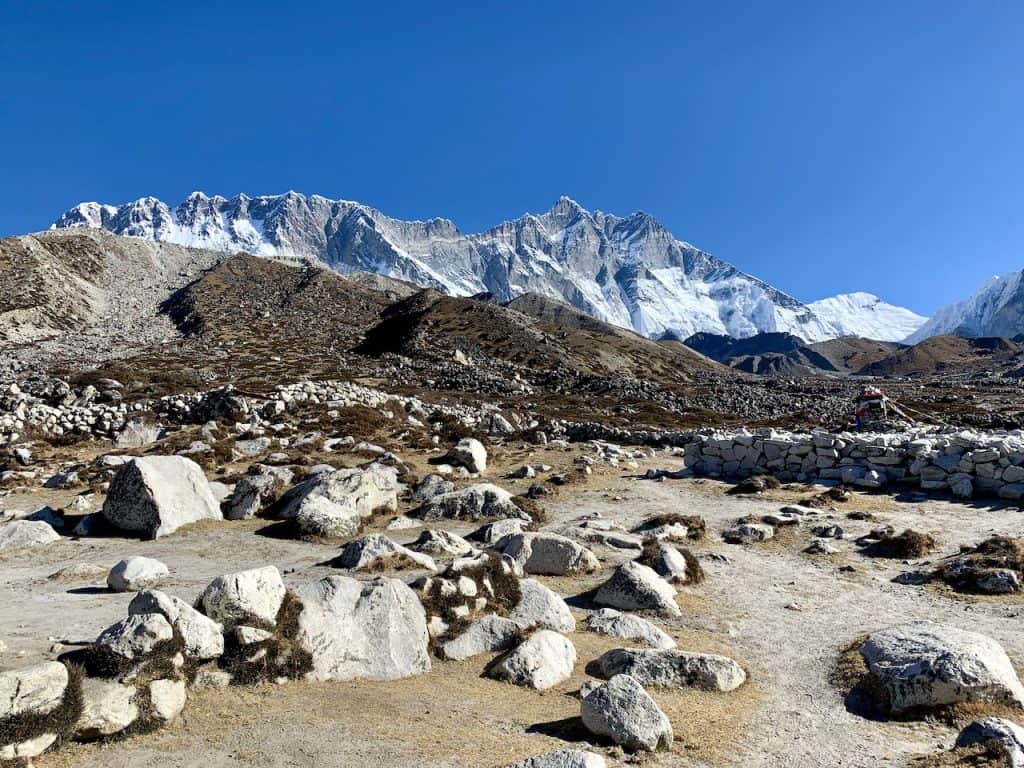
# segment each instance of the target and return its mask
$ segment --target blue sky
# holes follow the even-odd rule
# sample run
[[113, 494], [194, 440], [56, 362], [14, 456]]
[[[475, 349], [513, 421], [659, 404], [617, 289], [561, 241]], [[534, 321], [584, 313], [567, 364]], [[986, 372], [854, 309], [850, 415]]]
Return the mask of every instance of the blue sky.
[[0, 1], [0, 235], [41, 229], [78, 200], [122, 202], [149, 194], [177, 203], [194, 188], [225, 195], [299, 191], [359, 200], [401, 218], [447, 217], [469, 232], [548, 206], [565, 193], [589, 208], [615, 212], [648, 211], [685, 239], [805, 300], [853, 290], [868, 290], [924, 313], [965, 296], [989, 275], [1024, 268], [1024, 4], [1018, 1], [859, 3], [787, 2], [583, 2], [199, 3]]

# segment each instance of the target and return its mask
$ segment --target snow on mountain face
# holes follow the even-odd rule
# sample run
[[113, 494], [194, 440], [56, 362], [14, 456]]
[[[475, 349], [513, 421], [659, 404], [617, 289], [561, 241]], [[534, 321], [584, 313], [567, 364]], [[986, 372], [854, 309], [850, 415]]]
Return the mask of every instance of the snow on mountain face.
[[852, 292], [812, 302], [807, 305], [817, 316], [834, 327], [840, 336], [856, 336], [881, 341], [900, 341], [916, 331], [927, 321], [926, 317], [917, 314], [908, 309], [896, 306], [883, 301], [873, 294], [862, 292]]
[[907, 343], [916, 343], [933, 335], [952, 334], [969, 337], [1014, 337], [1024, 332], [1024, 271], [991, 278], [968, 299], [941, 309], [934, 317], [906, 339]]
[[117, 234], [230, 252], [243, 251], [278, 259], [315, 259], [342, 273], [369, 271], [464, 296], [487, 291], [506, 301], [529, 291], [562, 301], [597, 318], [655, 338], [668, 332], [684, 339], [699, 331], [747, 338], [760, 332], [788, 332], [812, 342], [842, 335], [831, 323], [792, 297], [675, 237], [650, 216], [639, 212], [626, 217], [588, 211], [564, 196], [544, 215], [529, 214], [476, 235], [462, 235], [450, 220], [400, 221], [358, 203], [290, 193], [283, 195], [251, 198], [241, 195], [228, 199], [195, 192], [174, 209], [151, 196], [117, 207], [84, 202], [63, 214], [52, 226], [103, 228]]

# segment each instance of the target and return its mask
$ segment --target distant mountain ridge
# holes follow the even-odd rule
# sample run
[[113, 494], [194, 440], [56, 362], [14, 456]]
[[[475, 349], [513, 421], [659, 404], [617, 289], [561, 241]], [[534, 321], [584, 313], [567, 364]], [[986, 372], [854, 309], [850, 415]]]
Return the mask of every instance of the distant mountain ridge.
[[908, 343], [915, 343], [933, 336], [950, 334], [971, 338], [996, 337], [1012, 338], [1024, 332], [1024, 270], [1006, 275], [994, 277], [987, 281], [967, 299], [942, 309], [931, 319], [907, 339]]
[[[503, 302], [530, 292], [564, 302], [591, 316], [655, 338], [668, 332], [684, 339], [699, 331], [743, 338], [766, 332], [790, 333], [808, 342], [848, 335], [850, 327], [884, 330], [878, 302], [833, 302], [818, 310], [672, 235], [650, 215], [638, 212], [625, 217], [590, 211], [564, 196], [545, 214], [528, 214], [475, 235], [463, 235], [450, 220], [401, 221], [359, 203], [291, 192], [275, 196], [226, 198], [195, 192], [176, 208], [150, 196], [119, 206], [83, 202], [58, 217], [53, 228], [102, 228], [115, 234], [229, 252], [241, 251], [286, 260], [316, 260], [343, 274], [371, 272], [464, 297], [487, 291]], [[894, 307], [904, 323], [914, 313]]]

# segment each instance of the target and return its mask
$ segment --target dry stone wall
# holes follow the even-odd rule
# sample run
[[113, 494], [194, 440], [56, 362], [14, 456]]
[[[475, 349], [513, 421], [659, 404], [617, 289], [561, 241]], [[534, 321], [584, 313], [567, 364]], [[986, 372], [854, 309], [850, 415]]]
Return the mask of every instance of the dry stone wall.
[[685, 447], [685, 466], [695, 473], [715, 477], [743, 477], [755, 474], [770, 474], [784, 481], [831, 480], [862, 488], [878, 488], [894, 485], [908, 485], [928, 491], [948, 491], [961, 498], [985, 496], [1016, 500], [1024, 499], [1024, 432], [927, 431], [888, 433], [793, 433], [768, 430], [754, 432], [741, 431], [692, 433]]

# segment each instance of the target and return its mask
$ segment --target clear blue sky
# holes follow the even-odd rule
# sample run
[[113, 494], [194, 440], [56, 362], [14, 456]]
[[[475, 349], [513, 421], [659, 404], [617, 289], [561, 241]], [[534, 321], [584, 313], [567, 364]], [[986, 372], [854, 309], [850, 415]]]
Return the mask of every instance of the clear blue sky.
[[225, 195], [298, 191], [359, 200], [401, 218], [450, 217], [466, 232], [549, 206], [562, 193], [593, 209], [622, 213], [647, 210], [685, 239], [805, 300], [863, 289], [925, 313], [964, 296], [990, 275], [1024, 267], [1024, 4], [1020, 0], [853, 2], [426, 2], [16, 2], [0, 0], [0, 235], [43, 229], [63, 210], [82, 200], [123, 202], [149, 193], [175, 204], [194, 188]]

